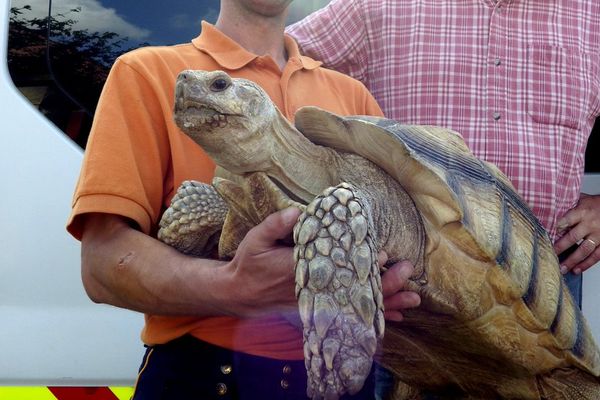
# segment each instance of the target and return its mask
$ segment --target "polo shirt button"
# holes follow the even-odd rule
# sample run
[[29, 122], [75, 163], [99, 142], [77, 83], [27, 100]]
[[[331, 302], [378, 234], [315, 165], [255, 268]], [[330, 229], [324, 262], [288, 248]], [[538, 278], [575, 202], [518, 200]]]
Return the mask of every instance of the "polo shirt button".
[[283, 379], [282, 379], [280, 383], [282, 388], [284, 389], [284, 390], [289, 388], [289, 382], [287, 380]]
[[283, 369], [283, 373], [286, 374], [290, 374], [292, 370], [291, 366], [286, 364], [287, 365], [284, 365]]
[[494, 112], [493, 117], [495, 121], [496, 119], [496, 121], [500, 119], [501, 118], [501, 114], [498, 112]]
[[220, 396], [224, 396], [227, 392], [228, 388], [227, 387], [224, 383], [218, 383], [216, 389], [218, 395]]
[[500, 58], [496, 58], [494, 61], [494, 64], [497, 66], [501, 65], [501, 60]]
[[232, 366], [228, 364], [224, 365], [223, 364], [220, 368], [221, 372], [225, 375], [227, 375], [231, 373], [232, 371]]

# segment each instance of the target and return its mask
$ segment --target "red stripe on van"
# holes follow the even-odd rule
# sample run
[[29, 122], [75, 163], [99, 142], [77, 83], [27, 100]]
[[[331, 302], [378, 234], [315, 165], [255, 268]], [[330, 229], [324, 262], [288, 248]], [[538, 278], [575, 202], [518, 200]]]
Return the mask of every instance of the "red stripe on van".
[[51, 387], [47, 387], [58, 400], [119, 400], [117, 396], [107, 387]]

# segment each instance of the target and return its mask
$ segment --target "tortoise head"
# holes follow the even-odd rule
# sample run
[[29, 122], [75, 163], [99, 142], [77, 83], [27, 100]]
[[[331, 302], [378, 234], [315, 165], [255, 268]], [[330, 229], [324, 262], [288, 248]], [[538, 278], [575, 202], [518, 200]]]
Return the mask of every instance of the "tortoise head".
[[176, 81], [174, 113], [174, 119], [179, 128], [197, 143], [221, 166], [235, 173], [254, 171], [267, 161], [268, 154], [266, 143], [270, 140], [266, 136], [269, 128], [278, 117], [279, 112], [263, 89], [251, 81], [239, 78], [232, 78], [222, 70], [209, 72], [188, 70], [180, 73]]

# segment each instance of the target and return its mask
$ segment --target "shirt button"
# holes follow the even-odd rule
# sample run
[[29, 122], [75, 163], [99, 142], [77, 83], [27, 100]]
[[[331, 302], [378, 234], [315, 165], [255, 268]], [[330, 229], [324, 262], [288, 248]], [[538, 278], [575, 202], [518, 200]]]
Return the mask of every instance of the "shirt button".
[[282, 388], [284, 389], [284, 390], [289, 388], [289, 382], [287, 380], [283, 379], [282, 379], [280, 383]]
[[220, 368], [221, 372], [225, 375], [227, 375], [231, 373], [232, 371], [232, 366], [227, 364], [228, 365], [222, 365]]
[[496, 121], [500, 119], [501, 118], [501, 114], [498, 112], [494, 112], [493, 117], [495, 121], [496, 119]]
[[501, 65], [501, 60], [500, 58], [496, 58], [494, 61], [494, 64], [497, 66]]
[[286, 364], [283, 368], [283, 373], [286, 374], [290, 374], [292, 370], [291, 366]]
[[227, 392], [227, 386], [223, 383], [218, 383], [216, 389], [218, 395], [220, 396], [224, 396]]

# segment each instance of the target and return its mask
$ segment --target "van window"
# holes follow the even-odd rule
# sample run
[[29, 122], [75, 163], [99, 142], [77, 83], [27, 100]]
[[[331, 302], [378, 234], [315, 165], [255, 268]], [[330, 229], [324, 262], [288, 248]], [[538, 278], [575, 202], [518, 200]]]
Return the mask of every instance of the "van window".
[[[108, 0], [14, 0], [11, 2], [8, 52], [8, 68], [13, 81], [22, 94], [50, 120], [81, 147], [85, 147], [97, 101], [111, 65], [120, 54], [141, 46], [154, 45], [167, 45], [188, 42], [199, 34], [202, 19], [215, 24], [219, 8], [219, 0], [172, 0], [167, 2], [156, 0], [132, 1]], [[292, 3], [289, 22], [294, 22], [327, 4], [330, 0], [303, 0]]]
[[586, 150], [585, 161], [585, 168], [586, 172], [600, 173], [600, 117], [596, 121], [596, 122], [593, 130], [588, 141], [588, 145]]
[[[172, 0], [167, 2], [158, 0], [131, 1], [111, 0], [15, 0], [11, 1], [8, 53], [9, 71], [16, 86], [42, 113], [80, 146], [85, 147], [98, 97], [111, 65], [119, 54], [138, 47], [149, 45], [166, 45], [187, 42], [199, 34], [201, 19], [214, 23], [218, 14], [219, 0]], [[600, 122], [597, 122], [590, 138], [586, 154], [586, 172], [600, 172]], [[330, 0], [297, 0], [292, 3], [289, 22], [297, 21], [309, 13], [326, 5]]]

